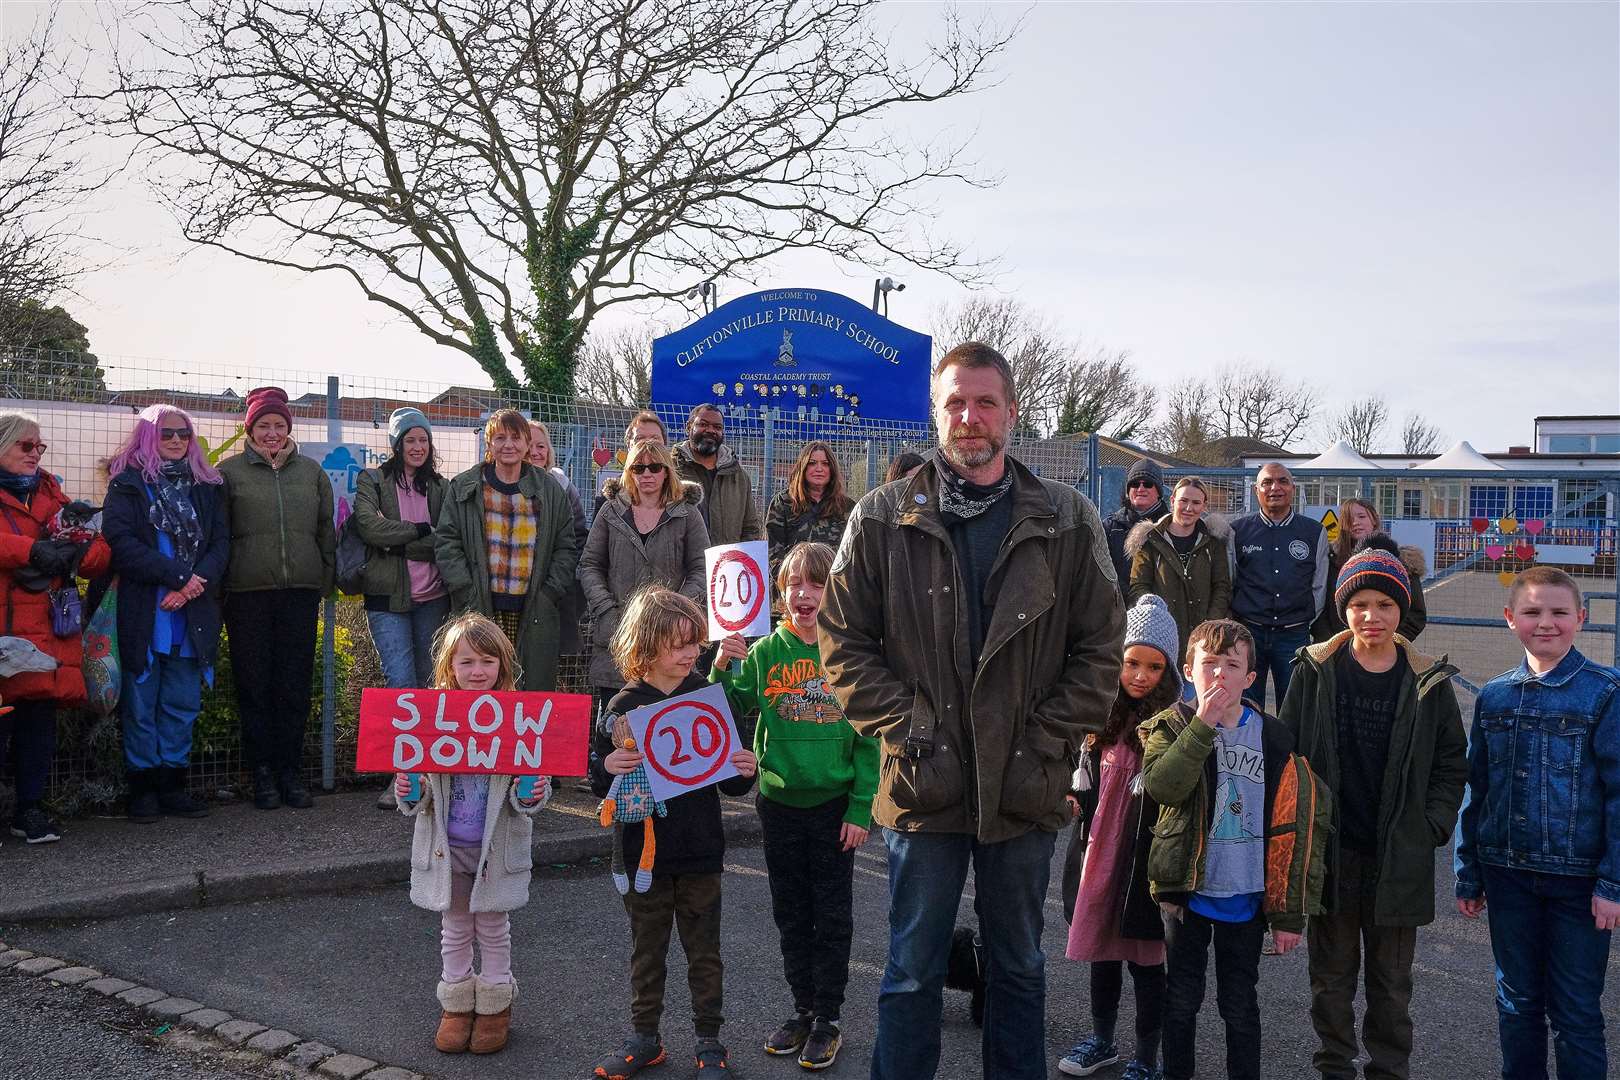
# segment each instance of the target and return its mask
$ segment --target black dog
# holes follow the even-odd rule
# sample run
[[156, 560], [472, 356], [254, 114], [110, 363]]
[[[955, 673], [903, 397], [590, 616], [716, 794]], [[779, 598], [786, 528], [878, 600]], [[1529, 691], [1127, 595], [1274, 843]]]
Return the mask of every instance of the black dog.
[[985, 988], [985, 949], [976, 929], [960, 926], [954, 930], [948, 960], [945, 982], [947, 988], [971, 993], [971, 1017], [976, 1026], [983, 1027]]

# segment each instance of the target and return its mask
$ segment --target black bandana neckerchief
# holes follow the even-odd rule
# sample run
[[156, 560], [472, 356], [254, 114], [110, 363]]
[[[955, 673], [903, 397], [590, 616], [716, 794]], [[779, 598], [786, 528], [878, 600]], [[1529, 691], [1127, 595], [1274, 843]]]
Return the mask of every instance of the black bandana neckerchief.
[[941, 513], [944, 517], [964, 521], [980, 516], [1007, 494], [1013, 483], [1013, 468], [1008, 464], [1000, 480], [991, 485], [974, 484], [958, 474], [946, 461], [943, 454], [935, 454], [934, 463], [940, 482], [939, 495]]

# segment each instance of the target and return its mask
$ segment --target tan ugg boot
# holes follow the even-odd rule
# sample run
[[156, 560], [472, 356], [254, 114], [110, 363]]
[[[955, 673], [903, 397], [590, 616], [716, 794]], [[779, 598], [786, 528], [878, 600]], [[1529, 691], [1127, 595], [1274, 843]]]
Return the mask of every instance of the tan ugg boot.
[[437, 996], [443, 1010], [435, 1037], [435, 1048], [446, 1053], [461, 1053], [467, 1051], [473, 1033], [475, 1002], [475, 979], [470, 977], [454, 983], [438, 982], [437, 987]]
[[508, 1040], [511, 1018], [511, 1007], [517, 991], [516, 982], [491, 983], [478, 976], [476, 980], [476, 1010], [469, 1048], [473, 1054], [490, 1054], [504, 1049]]

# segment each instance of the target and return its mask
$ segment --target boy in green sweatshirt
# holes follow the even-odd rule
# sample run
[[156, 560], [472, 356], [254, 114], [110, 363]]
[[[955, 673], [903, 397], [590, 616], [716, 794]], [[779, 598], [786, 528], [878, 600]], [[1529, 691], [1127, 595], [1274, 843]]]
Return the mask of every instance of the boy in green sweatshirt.
[[770, 1055], [798, 1054], [801, 1067], [815, 1071], [834, 1064], [841, 1042], [839, 1019], [847, 982], [852, 934], [853, 851], [867, 838], [878, 775], [878, 748], [874, 739], [856, 735], [822, 677], [816, 624], [834, 553], [826, 544], [802, 543], [788, 551], [775, 580], [785, 615], [778, 629], [749, 648], [739, 634], [721, 641], [711, 678], [722, 685], [737, 713], [759, 712], [753, 747], [759, 763], [760, 792], [757, 799], [775, 920], [779, 930], [786, 978], [794, 996], [795, 1014], [767, 1039], [764, 1049]]

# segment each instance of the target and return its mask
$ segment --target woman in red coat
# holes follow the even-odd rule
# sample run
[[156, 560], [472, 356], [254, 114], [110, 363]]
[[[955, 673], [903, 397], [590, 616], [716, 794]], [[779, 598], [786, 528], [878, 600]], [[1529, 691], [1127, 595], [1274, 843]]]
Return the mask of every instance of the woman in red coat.
[[109, 569], [110, 549], [99, 536], [75, 550], [51, 540], [51, 520], [70, 500], [53, 474], [38, 468], [45, 449], [36, 419], [22, 413], [0, 413], [0, 608], [0, 635], [24, 638], [58, 663], [54, 671], [24, 671], [0, 680], [0, 699], [13, 710], [0, 718], [0, 765], [6, 760], [8, 743], [16, 774], [17, 804], [10, 831], [31, 845], [60, 839], [60, 828], [47, 817], [41, 805], [55, 748], [56, 707], [82, 705], [85, 699], [80, 631], [58, 637], [51, 628], [49, 590], [60, 587], [77, 588], [73, 574], [94, 578]]

